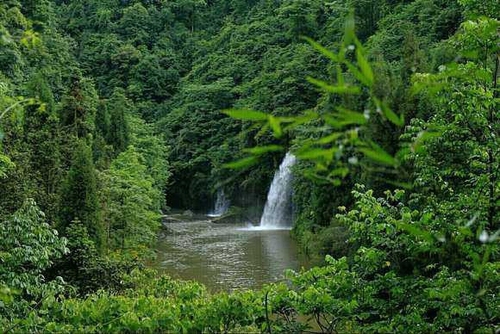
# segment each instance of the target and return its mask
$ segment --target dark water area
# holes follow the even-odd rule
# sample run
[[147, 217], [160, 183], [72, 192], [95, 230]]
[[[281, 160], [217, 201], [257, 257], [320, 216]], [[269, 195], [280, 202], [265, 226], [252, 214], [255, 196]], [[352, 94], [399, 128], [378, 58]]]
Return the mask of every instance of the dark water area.
[[254, 289], [259, 288], [268, 283], [275, 282], [283, 278], [285, 269], [299, 270], [303, 267], [308, 267], [307, 259], [299, 253], [298, 244], [291, 238], [289, 230], [252, 230], [246, 229], [246, 225], [232, 225], [215, 224], [208, 220], [199, 221], [184, 221], [165, 223], [165, 230], [160, 237], [157, 246], [157, 258], [154, 265], [160, 272], [179, 279], [198, 281], [206, 286], [211, 292], [222, 291], [232, 291], [242, 289]]

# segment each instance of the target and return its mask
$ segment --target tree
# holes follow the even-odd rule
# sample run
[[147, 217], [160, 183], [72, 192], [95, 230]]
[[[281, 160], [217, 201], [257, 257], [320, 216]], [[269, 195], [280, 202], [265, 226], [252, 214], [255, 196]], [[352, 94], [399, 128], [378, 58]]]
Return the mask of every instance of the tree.
[[6, 285], [20, 293], [21, 301], [13, 307], [0, 303], [0, 313], [11, 315], [15, 312], [24, 312], [23, 307], [27, 307], [30, 301], [38, 302], [47, 297], [63, 290], [62, 281], [60, 277], [56, 280], [49, 282], [43, 274], [57, 259], [68, 253], [67, 240], [59, 236], [57, 232], [46, 222], [44, 213], [40, 211], [33, 199], [27, 199], [19, 210], [10, 218], [0, 224], [0, 260], [2, 264], [0, 268], [0, 285]]
[[91, 238], [95, 243], [97, 248], [102, 250], [104, 246], [104, 233], [100, 215], [98, 198], [96, 174], [92, 158], [92, 153], [90, 148], [84, 139], [80, 139], [76, 143], [70, 168], [64, 182], [61, 195], [60, 212], [60, 216], [58, 228], [64, 235], [68, 226], [76, 219], [77, 219], [86, 227]]
[[117, 155], [128, 147], [130, 134], [127, 117], [127, 112], [129, 112], [132, 107], [130, 102], [126, 98], [122, 91], [115, 90], [108, 103], [109, 123], [108, 131], [106, 135], [106, 139], [108, 144], [113, 146], [115, 155]]
[[111, 164], [109, 171], [103, 174], [103, 181], [105, 185], [102, 192], [105, 208], [103, 212], [106, 225], [106, 236], [110, 249], [123, 251], [144, 253], [155, 240], [155, 234], [159, 225], [159, 207], [155, 200], [159, 199], [159, 191], [153, 187], [153, 180], [148, 174], [147, 168], [144, 164], [144, 159], [132, 145], [127, 150], [121, 153]]
[[77, 138], [82, 138], [93, 133], [95, 125], [94, 119], [98, 103], [98, 97], [91, 79], [82, 77], [79, 73], [76, 73], [72, 79], [69, 94], [64, 96], [60, 110], [61, 126], [62, 124], [64, 130], [68, 130]]
[[414, 120], [413, 135], [417, 137], [427, 133], [431, 134], [423, 146], [412, 155], [411, 160], [416, 167], [415, 178], [419, 191], [425, 194], [424, 202], [433, 204], [438, 211], [438, 207], [446, 208], [445, 203], [454, 210], [446, 209], [440, 213], [449, 217], [451, 222], [459, 218], [461, 212], [472, 216], [476, 215], [482, 226], [492, 232], [500, 228], [498, 223], [499, 215], [500, 181], [498, 157], [500, 153], [499, 147], [500, 123], [498, 116], [498, 88], [500, 57], [498, 30], [500, 25], [498, 20], [482, 18], [463, 23], [460, 32], [448, 42], [463, 56], [462, 61], [441, 66], [440, 73], [432, 75], [425, 74], [417, 76], [418, 90], [426, 93], [436, 107], [434, 115], [426, 122]]

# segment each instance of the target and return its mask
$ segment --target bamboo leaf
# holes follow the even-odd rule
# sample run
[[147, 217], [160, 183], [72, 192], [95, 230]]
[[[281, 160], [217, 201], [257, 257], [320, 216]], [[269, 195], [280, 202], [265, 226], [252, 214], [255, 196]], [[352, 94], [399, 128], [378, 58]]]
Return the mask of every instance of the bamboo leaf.
[[392, 167], [397, 166], [397, 160], [383, 149], [379, 146], [373, 142], [369, 142], [371, 147], [364, 147], [357, 149], [362, 153], [368, 158], [378, 163], [383, 165], [387, 165]]
[[371, 87], [371, 83], [368, 78], [367, 79], [363, 73], [359, 71], [357, 67], [350, 63], [346, 62], [346, 65], [351, 73], [362, 83], [366, 86], [369, 87]]
[[316, 141], [316, 143], [321, 145], [328, 144], [338, 139], [342, 136], [342, 133], [332, 133], [332, 134], [319, 139], [319, 140]]
[[366, 124], [367, 120], [364, 114], [357, 112], [341, 107], [337, 107], [338, 112], [338, 116], [344, 123], [349, 124], [357, 124], [361, 125]]
[[303, 173], [303, 174], [305, 177], [317, 183], [326, 185], [330, 184], [330, 181], [325, 177], [318, 174], [311, 170], [308, 170]]
[[295, 117], [294, 118], [294, 122], [291, 124], [285, 127], [285, 130], [292, 129], [312, 121], [318, 118], [319, 116], [316, 112], [312, 111], [307, 111], [303, 113], [305, 114]]
[[371, 67], [369, 63], [365, 57], [364, 57], [362, 49], [359, 46], [356, 50], [356, 55], [357, 61], [362, 73], [367, 80], [370, 84], [369, 85], [370, 87], [373, 86], [374, 80], [374, 75]]
[[338, 62], [338, 56], [318, 43], [312, 39], [308, 37], [303, 36], [302, 39], [304, 39], [306, 41], [314, 48], [322, 54], [328, 58], [335, 62]]
[[337, 150], [336, 148], [326, 149], [316, 148], [312, 148], [314, 149], [307, 149], [296, 153], [297, 158], [305, 160], [307, 160], [324, 159], [328, 161], [334, 160], [333, 159], [334, 154]]
[[269, 115], [268, 118], [269, 124], [275, 136], [276, 137], [278, 138], [282, 136], [283, 132], [281, 127], [280, 120], [277, 118], [273, 116]]
[[334, 169], [330, 172], [328, 176], [331, 178], [340, 176], [340, 177], [344, 178], [348, 175], [349, 171], [349, 169], [345, 167], [341, 167]]
[[243, 149], [244, 152], [249, 153], [255, 155], [261, 155], [266, 153], [273, 152], [283, 151], [285, 149], [281, 146], [277, 145], [270, 145], [266, 146], [260, 146], [251, 148]]
[[240, 120], [257, 121], [265, 121], [268, 119], [268, 115], [265, 113], [258, 111], [242, 109], [228, 109], [228, 110], [221, 111], [232, 118]]
[[258, 161], [258, 157], [254, 156], [250, 156], [250, 157], [243, 158], [239, 160], [225, 164], [223, 166], [224, 168], [231, 169], [240, 169], [244, 168], [249, 167], [256, 164]]
[[382, 113], [388, 120], [394, 124], [399, 127], [404, 126], [404, 118], [402, 114], [401, 117], [400, 117], [393, 112], [386, 102], [378, 100], [377, 98], [374, 98], [375, 103], [378, 109], [380, 109]]

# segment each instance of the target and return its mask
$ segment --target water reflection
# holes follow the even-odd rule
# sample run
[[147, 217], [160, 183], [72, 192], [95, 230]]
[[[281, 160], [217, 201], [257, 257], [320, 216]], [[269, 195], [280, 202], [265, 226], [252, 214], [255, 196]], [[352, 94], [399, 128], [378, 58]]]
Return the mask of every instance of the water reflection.
[[289, 230], [255, 230], [247, 229], [243, 226], [213, 224], [209, 221], [200, 221], [196, 222], [179, 222], [167, 224], [167, 232], [160, 239], [157, 247], [158, 255], [156, 266], [160, 271], [177, 278], [200, 281], [213, 291], [258, 288], [267, 283], [281, 279], [285, 269], [299, 270], [301, 266], [307, 265], [305, 259], [299, 255], [297, 245], [290, 237]]

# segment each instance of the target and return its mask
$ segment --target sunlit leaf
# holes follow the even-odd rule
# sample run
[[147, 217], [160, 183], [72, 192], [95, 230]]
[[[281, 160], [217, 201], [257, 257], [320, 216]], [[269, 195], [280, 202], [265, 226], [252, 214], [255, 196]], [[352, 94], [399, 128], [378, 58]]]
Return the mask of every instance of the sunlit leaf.
[[339, 139], [342, 135], [342, 133], [333, 133], [320, 139], [316, 141], [316, 143], [321, 145], [328, 144]]
[[251, 148], [243, 149], [244, 152], [249, 153], [255, 155], [261, 155], [266, 153], [273, 152], [283, 151], [285, 149], [281, 146], [277, 145], [270, 145], [266, 146], [260, 146]]
[[320, 159], [318, 158], [324, 159], [328, 161], [332, 160], [334, 155], [337, 150], [336, 148], [327, 149], [313, 148], [314, 149], [309, 149], [297, 152], [296, 153], [297, 158], [305, 160], [311, 160]]
[[341, 185], [342, 183], [343, 182], [339, 179], [337, 178], [333, 178], [329, 177], [327, 178], [332, 185], [337, 187]]
[[248, 167], [255, 165], [258, 161], [258, 157], [254, 156], [250, 156], [233, 162], [228, 163], [223, 165], [224, 168], [233, 169], [240, 169]]
[[283, 133], [279, 119], [273, 116], [269, 115], [268, 118], [269, 124], [274, 134], [277, 138], [281, 137]]
[[355, 31], [355, 24], [354, 13], [352, 10], [351, 12], [347, 17], [345, 21], [344, 40], [347, 44], [351, 42], [356, 38]]
[[268, 114], [258, 111], [242, 109], [229, 109], [227, 110], [221, 111], [232, 118], [240, 120], [257, 121], [266, 121], [268, 118]]
[[339, 176], [343, 178], [344, 178], [348, 175], [349, 171], [349, 169], [345, 167], [339, 167], [341, 168], [336, 168], [332, 170], [329, 174], [329, 177], [335, 177]]

